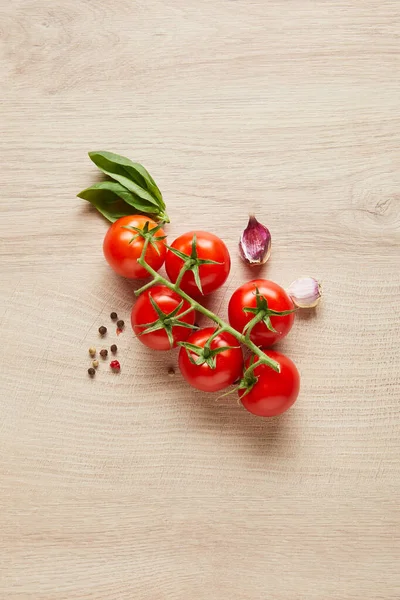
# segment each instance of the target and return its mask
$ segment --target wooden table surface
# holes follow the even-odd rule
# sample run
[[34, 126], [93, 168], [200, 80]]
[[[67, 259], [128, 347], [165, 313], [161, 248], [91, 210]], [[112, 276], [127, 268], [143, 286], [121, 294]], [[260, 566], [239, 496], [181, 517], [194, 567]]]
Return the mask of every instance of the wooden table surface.
[[[399, 1], [378, 0], [196, 0], [86, 1], [3, 0], [0, 11], [1, 145], [0, 295], [1, 323], [0, 435], [0, 599], [13, 600], [397, 600], [400, 596], [399, 492], [400, 168]], [[145, 164], [162, 189], [172, 221], [168, 229], [170, 238], [193, 228], [209, 229], [225, 239], [234, 257], [230, 279], [209, 303], [224, 317], [230, 293], [252, 275], [237, 257], [237, 239], [251, 210], [272, 230], [274, 253], [261, 274], [286, 286], [297, 277], [308, 273], [322, 280], [325, 297], [315, 316], [298, 316], [292, 334], [280, 347], [295, 360], [302, 374], [302, 393], [296, 405], [281, 418], [257, 419], [238, 406], [233, 396], [222, 399], [191, 390], [178, 374], [168, 378], [167, 369], [176, 363], [176, 353], [152, 353], [135, 340], [129, 326], [118, 339], [121, 373], [115, 376], [102, 364], [94, 380], [87, 378], [89, 345], [102, 346], [96, 331], [114, 309], [128, 321], [135, 286], [112, 273], [102, 257], [102, 239], [108, 224], [75, 195], [99, 179], [86, 151], [102, 149], [117, 152]], [[111, 328], [108, 343], [117, 339]]]

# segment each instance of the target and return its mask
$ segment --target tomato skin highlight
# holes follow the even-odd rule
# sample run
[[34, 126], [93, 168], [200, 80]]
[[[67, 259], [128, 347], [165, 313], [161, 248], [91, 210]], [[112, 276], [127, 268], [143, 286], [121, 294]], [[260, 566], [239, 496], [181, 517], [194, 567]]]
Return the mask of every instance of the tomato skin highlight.
[[[148, 290], [142, 293], [136, 301], [132, 309], [131, 316], [131, 322], [134, 333], [138, 336], [139, 341], [148, 347], [157, 350], [170, 350], [171, 346], [166, 331], [162, 329], [140, 335], [145, 329], [143, 325], [156, 321], [158, 316], [150, 301], [150, 295], [164, 313], [169, 314], [180, 304], [182, 300], [178, 294], [163, 285], [155, 285]], [[176, 347], [179, 341], [185, 341], [190, 335], [193, 329], [180, 326], [173, 326], [172, 333], [174, 340], [173, 347]], [[182, 321], [194, 326], [195, 318], [195, 311], [193, 310], [182, 317]], [[185, 301], [177, 316], [189, 308], [189, 303]]]
[[[244, 389], [238, 390], [238, 395], [244, 408], [256, 416], [269, 417], [280, 415], [289, 409], [294, 403], [298, 396], [300, 388], [300, 376], [296, 366], [290, 358], [278, 352], [271, 350], [266, 350], [265, 353], [280, 364], [281, 372], [278, 373], [266, 365], [260, 365], [254, 369], [254, 374], [258, 379], [253, 388], [246, 394]], [[251, 358], [246, 361], [246, 369], [250, 364]]]
[[[220, 334], [212, 341], [210, 346], [211, 350], [225, 346], [233, 346], [233, 348], [222, 352], [216, 355], [216, 367], [214, 370], [205, 363], [201, 365], [194, 365], [190, 360], [186, 348], [182, 347], [179, 353], [179, 367], [183, 376], [188, 383], [197, 389], [207, 392], [214, 392], [219, 391], [231, 385], [241, 377], [243, 369], [243, 356], [242, 351], [238, 342], [231, 334], [225, 332]], [[208, 327], [192, 333], [187, 342], [203, 347], [211, 336], [215, 331], [215, 327]], [[192, 358], [198, 358], [193, 352]]]
[[[193, 237], [196, 233], [197, 251], [199, 259], [213, 260], [221, 264], [208, 264], [199, 266], [199, 273], [203, 292], [203, 296], [211, 293], [223, 285], [229, 275], [231, 263], [230, 254], [224, 242], [218, 237], [212, 233], [201, 231], [191, 231], [182, 235], [175, 239], [171, 246], [176, 249], [189, 256], [191, 255]], [[180, 271], [184, 263], [183, 259], [175, 255], [168, 250], [166, 258], [165, 266], [167, 274], [171, 282], [175, 283], [178, 277]], [[202, 295], [195, 281], [193, 272], [189, 271], [184, 274], [180, 288], [192, 297], [197, 298]]]
[[[141, 266], [136, 262], [141, 255], [145, 239], [140, 236], [131, 242], [136, 233], [124, 228], [127, 227], [135, 227], [142, 230], [148, 221], [150, 230], [157, 226], [157, 223], [148, 217], [141, 215], [129, 215], [119, 219], [112, 224], [106, 233], [103, 244], [103, 249], [104, 255], [108, 263], [115, 272], [124, 277], [131, 279], [140, 279], [149, 277], [149, 273]], [[149, 244], [145, 256], [145, 260], [154, 270], [158, 271], [164, 263], [167, 251], [165, 243], [166, 240], [155, 241], [159, 254], [153, 245]], [[165, 235], [164, 230], [160, 229], [155, 234], [156, 237]]]
[[[295, 308], [293, 301], [283, 288], [274, 282], [262, 279], [255, 279], [244, 284], [237, 289], [230, 298], [228, 309], [229, 324], [241, 333], [249, 321], [255, 316], [251, 313], [242, 311], [244, 307], [256, 308], [256, 288], [258, 288], [260, 294], [266, 298], [270, 309], [278, 311], [294, 310]], [[271, 322], [277, 333], [270, 331], [263, 322], [257, 323], [252, 330], [250, 338], [257, 346], [263, 347], [267, 347], [271, 346], [286, 336], [292, 328], [295, 317], [295, 312], [282, 316], [271, 316]]]

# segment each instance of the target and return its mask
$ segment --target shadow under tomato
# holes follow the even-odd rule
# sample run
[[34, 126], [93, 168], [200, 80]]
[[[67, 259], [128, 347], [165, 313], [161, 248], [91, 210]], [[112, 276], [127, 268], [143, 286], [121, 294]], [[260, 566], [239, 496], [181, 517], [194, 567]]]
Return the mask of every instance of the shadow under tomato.
[[272, 455], [280, 457], [289, 457], [294, 454], [299, 433], [296, 424], [295, 406], [280, 416], [268, 418], [257, 417], [246, 411], [238, 401], [237, 392], [223, 398], [216, 394], [210, 394], [198, 392], [189, 387], [185, 395], [182, 386], [177, 384], [177, 391], [182, 401], [191, 407], [187, 414], [188, 428], [192, 426], [203, 431], [212, 436], [217, 436], [221, 444], [226, 439], [226, 446], [232, 451], [233, 446], [240, 453], [246, 452], [252, 455], [265, 456]]

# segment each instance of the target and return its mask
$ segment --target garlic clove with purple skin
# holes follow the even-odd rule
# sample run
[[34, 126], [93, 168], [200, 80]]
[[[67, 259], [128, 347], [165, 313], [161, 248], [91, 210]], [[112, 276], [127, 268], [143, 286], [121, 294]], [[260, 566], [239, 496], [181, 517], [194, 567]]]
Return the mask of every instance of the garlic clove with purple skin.
[[253, 214], [249, 218], [248, 224], [241, 236], [239, 243], [239, 251], [243, 260], [251, 266], [264, 264], [269, 259], [271, 251], [271, 235], [267, 227], [258, 222]]
[[287, 291], [294, 303], [299, 308], [313, 308], [318, 304], [322, 296], [321, 286], [317, 280], [311, 277], [303, 277], [292, 282]]

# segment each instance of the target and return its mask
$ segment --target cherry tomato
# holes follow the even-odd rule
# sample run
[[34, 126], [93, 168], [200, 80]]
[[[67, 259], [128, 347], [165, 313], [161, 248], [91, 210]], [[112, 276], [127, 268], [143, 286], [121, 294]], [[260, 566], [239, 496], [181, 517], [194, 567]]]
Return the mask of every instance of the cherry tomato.
[[[103, 250], [106, 260], [116, 273], [130, 279], [137, 279], [144, 278], [149, 276], [148, 272], [138, 264], [137, 259], [140, 258], [145, 240], [139, 232], [145, 230], [147, 222], [149, 231], [157, 227], [157, 223], [148, 217], [142, 215], [124, 216], [114, 222], [108, 230], [104, 239]], [[145, 256], [146, 261], [154, 270], [158, 271], [165, 261], [166, 251], [165, 239], [159, 239], [149, 244]], [[166, 235], [160, 227], [154, 234], [155, 238], [161, 238]]]
[[[172, 248], [185, 255], [189, 258], [193, 255], [193, 243], [194, 235], [196, 242], [197, 257], [200, 261], [214, 261], [219, 264], [200, 264], [198, 267], [198, 274], [201, 285], [203, 295], [209, 294], [223, 285], [229, 275], [231, 262], [229, 252], [224, 242], [216, 236], [210, 233], [202, 231], [192, 231], [179, 236], [172, 244]], [[184, 264], [184, 259], [168, 249], [165, 266], [168, 276], [172, 282], [176, 282], [181, 269]], [[181, 282], [181, 289], [192, 297], [198, 297], [202, 294], [196, 282], [193, 269], [185, 273]]]
[[[200, 356], [189, 348], [189, 355], [187, 348], [182, 347], [179, 353], [179, 367], [183, 376], [189, 384], [198, 389], [207, 392], [213, 392], [221, 390], [234, 383], [241, 376], [243, 369], [243, 354], [238, 342], [231, 334], [224, 332], [215, 337], [210, 344], [211, 355], [208, 356], [208, 361], [216, 366], [213, 369], [208, 362], [204, 362], [198, 365], [193, 363], [191, 359], [194, 361], [199, 360]], [[209, 339], [215, 331], [215, 328], [209, 327], [193, 332], [186, 342], [202, 348], [203, 349]], [[212, 356], [213, 352], [227, 346], [231, 346], [232, 348], [221, 351]], [[203, 359], [207, 360], [206, 354]]]
[[[269, 350], [264, 352], [270, 357], [274, 359], [280, 364], [281, 372], [279, 373], [275, 371], [267, 365], [261, 365], [255, 368], [253, 372], [257, 380], [249, 392], [245, 394], [246, 389], [239, 389], [238, 394], [244, 407], [250, 412], [255, 415], [265, 417], [275, 416], [281, 414], [290, 408], [296, 400], [298, 396], [300, 387], [300, 378], [298, 370], [292, 360], [286, 356], [276, 351]], [[252, 358], [246, 360], [246, 368], [250, 365]]]
[[[139, 340], [145, 345], [156, 350], [168, 350], [176, 346], [179, 341], [183, 341], [187, 339], [191, 333], [195, 320], [195, 311], [193, 310], [181, 317], [179, 315], [191, 307], [185, 300], [178, 312], [177, 309], [182, 302], [180, 296], [164, 285], [155, 285], [140, 295], [133, 307], [131, 314], [131, 321], [132, 327]], [[149, 324], [154, 324], [154, 330], [148, 333], [142, 333]], [[161, 321], [166, 318], [167, 320], [163, 329]], [[178, 324], [182, 322], [188, 326]], [[161, 318], [159, 313], [164, 314]]]
[[[267, 308], [276, 311], [291, 311], [295, 308], [292, 300], [283, 288], [272, 281], [260, 279], [255, 279], [244, 284], [235, 291], [231, 297], [228, 308], [229, 323], [238, 331], [243, 332], [246, 326], [251, 320], [255, 316], [254, 312], [247, 312], [242, 309], [248, 307], [252, 309], [257, 308], [257, 299], [256, 294], [258, 289], [260, 294], [267, 302]], [[281, 316], [271, 315], [266, 317], [270, 324], [276, 331], [271, 331], [263, 320], [255, 325], [251, 332], [250, 338], [257, 346], [268, 347], [285, 337], [289, 332], [292, 327], [295, 316], [294, 312]]]

